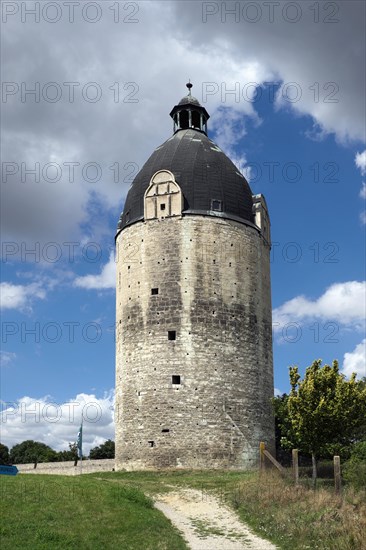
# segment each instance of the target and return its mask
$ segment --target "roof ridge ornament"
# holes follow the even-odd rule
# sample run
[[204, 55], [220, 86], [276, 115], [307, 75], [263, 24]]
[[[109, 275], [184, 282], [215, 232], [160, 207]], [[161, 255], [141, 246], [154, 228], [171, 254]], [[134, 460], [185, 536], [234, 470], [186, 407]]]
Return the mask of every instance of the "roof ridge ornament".
[[186, 85], [186, 86], [188, 89], [188, 96], [191, 96], [191, 89], [193, 86], [194, 85], [190, 82], [190, 78], [188, 82]]

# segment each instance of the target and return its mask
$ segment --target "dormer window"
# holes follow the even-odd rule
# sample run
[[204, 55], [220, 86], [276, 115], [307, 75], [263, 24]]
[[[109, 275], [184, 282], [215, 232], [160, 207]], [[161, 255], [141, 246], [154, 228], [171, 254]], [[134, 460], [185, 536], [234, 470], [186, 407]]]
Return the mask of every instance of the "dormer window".
[[145, 220], [157, 218], [164, 219], [173, 216], [181, 216], [183, 205], [183, 196], [181, 190], [172, 173], [167, 170], [160, 170], [154, 174], [150, 181], [150, 184], [144, 195], [144, 214]]

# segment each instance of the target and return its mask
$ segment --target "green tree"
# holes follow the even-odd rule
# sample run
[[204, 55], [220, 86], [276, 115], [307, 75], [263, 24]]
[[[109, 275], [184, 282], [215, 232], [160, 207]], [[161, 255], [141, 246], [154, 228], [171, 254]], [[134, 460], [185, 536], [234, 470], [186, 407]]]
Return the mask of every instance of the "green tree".
[[35, 466], [39, 462], [48, 462], [57, 461], [57, 453], [52, 448], [48, 446], [43, 443], [31, 440], [26, 440], [19, 444], [13, 446], [10, 452], [10, 459], [13, 464], [17, 464], [28, 463], [34, 462]]
[[273, 398], [272, 402], [273, 404], [275, 420], [275, 439], [277, 460], [278, 459], [282, 464], [291, 462], [291, 451], [283, 445], [283, 437], [286, 436], [288, 437], [291, 429], [291, 423], [288, 414], [288, 395], [284, 393]]
[[350, 459], [345, 463], [343, 470], [343, 475], [346, 480], [354, 485], [357, 489], [366, 489], [366, 440], [357, 443], [352, 447]]
[[57, 453], [58, 461], [62, 462], [65, 461], [70, 461], [75, 459], [74, 453], [72, 451], [68, 450], [62, 450]]
[[8, 465], [10, 461], [9, 452], [9, 450], [7, 446], [3, 444], [0, 443], [0, 464], [4, 465]]
[[362, 438], [365, 426], [366, 408], [366, 388], [364, 380], [357, 381], [354, 373], [348, 381], [339, 371], [338, 362], [333, 360], [332, 366], [327, 365], [321, 366], [321, 360], [317, 360], [308, 368], [302, 381], [297, 366], [290, 367], [290, 377], [291, 391], [288, 397], [284, 401], [282, 412], [287, 419], [282, 423], [283, 435], [280, 443], [287, 448], [297, 448], [301, 451], [310, 454], [312, 458], [314, 484], [316, 483], [318, 458], [338, 453], [341, 449]]
[[89, 458], [92, 459], [102, 459], [115, 458], [115, 442], [110, 439], [109, 439], [99, 446], [96, 447], [90, 450]]
[[77, 466], [78, 460], [79, 460], [78, 447], [76, 442], [72, 443], [69, 443], [69, 451], [71, 458], [71, 460], [74, 460], [74, 466]]

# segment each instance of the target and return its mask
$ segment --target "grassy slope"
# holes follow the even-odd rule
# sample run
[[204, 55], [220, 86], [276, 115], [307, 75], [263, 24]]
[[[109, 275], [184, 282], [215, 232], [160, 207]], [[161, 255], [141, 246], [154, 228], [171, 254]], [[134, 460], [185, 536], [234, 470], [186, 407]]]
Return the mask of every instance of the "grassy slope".
[[19, 475], [14, 478], [0, 475], [1, 505], [0, 542], [1, 550], [20, 548], [27, 550], [75, 549], [80, 550], [97, 548], [139, 550], [185, 550], [187, 547], [183, 540], [163, 514], [152, 507], [152, 502], [139, 490], [116, 483], [106, 483], [89, 475], [77, 477], [42, 475]]
[[342, 499], [334, 495], [332, 484], [329, 480], [319, 480], [319, 488], [314, 493], [308, 480], [303, 480], [303, 485], [296, 490], [290, 482], [286, 482], [272, 471], [260, 478], [257, 472], [186, 472], [151, 472], [111, 473], [97, 474], [105, 480], [113, 479], [124, 485], [139, 487], [151, 495], [171, 489], [171, 485], [200, 489], [204, 500], [206, 491], [214, 491], [221, 501], [231, 505], [237, 512], [243, 521], [250, 525], [257, 534], [275, 543], [283, 550], [366, 550], [366, 492], [355, 493], [351, 488], [344, 488]]
[[19, 547], [35, 550], [42, 549], [77, 548], [81, 550], [89, 548], [121, 548], [131, 550], [175, 550], [186, 548], [183, 541], [165, 518], [158, 511], [151, 508], [151, 501], [142, 495], [141, 491], [151, 496], [179, 487], [192, 487], [201, 490], [203, 500], [207, 491], [214, 491], [221, 501], [233, 506], [241, 517], [260, 535], [271, 540], [284, 550], [366, 550], [366, 502], [364, 493], [355, 493], [350, 490], [345, 491], [342, 500], [335, 496], [330, 489], [322, 488], [315, 492], [303, 487], [297, 490], [274, 474], [259, 478], [257, 472], [197, 472], [177, 471], [173, 472], [130, 472], [93, 474], [76, 477], [18, 475], [16, 479], [2, 476], [0, 484], [5, 492], [2, 501], [5, 517], [2, 510], [2, 550]]

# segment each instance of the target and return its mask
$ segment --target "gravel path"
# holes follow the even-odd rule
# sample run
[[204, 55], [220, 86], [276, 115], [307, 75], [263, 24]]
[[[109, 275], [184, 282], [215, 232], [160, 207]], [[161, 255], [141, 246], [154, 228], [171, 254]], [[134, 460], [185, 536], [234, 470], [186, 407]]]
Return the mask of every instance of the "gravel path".
[[240, 522], [233, 511], [228, 508], [213, 496], [193, 489], [180, 489], [166, 494], [158, 495], [155, 502], [156, 508], [163, 512], [182, 533], [191, 550], [275, 550], [277, 547], [271, 543], [253, 534], [246, 525]]

